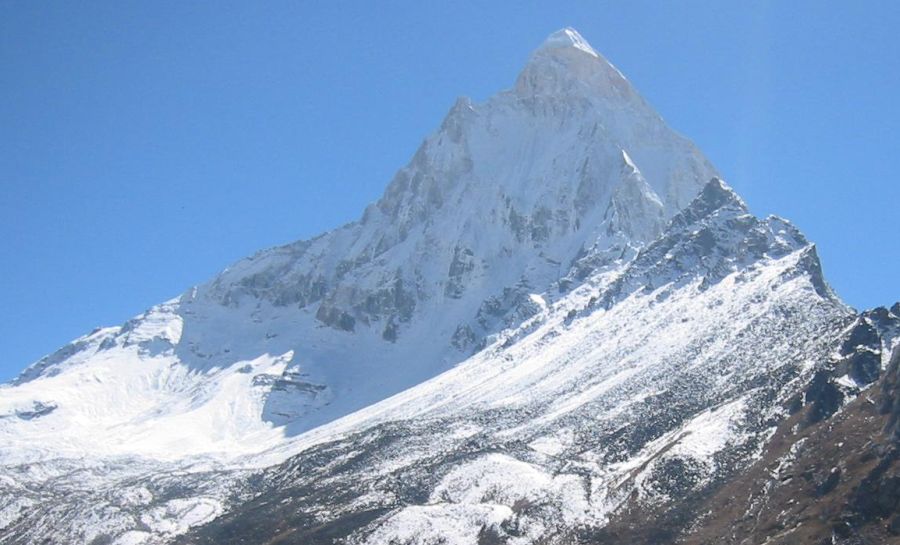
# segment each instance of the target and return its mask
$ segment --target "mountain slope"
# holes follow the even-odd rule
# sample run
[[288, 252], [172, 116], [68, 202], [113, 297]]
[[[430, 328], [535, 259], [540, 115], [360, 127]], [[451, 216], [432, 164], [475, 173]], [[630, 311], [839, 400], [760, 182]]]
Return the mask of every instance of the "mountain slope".
[[48, 534], [35, 520], [58, 520], [63, 513], [75, 520], [106, 520], [108, 527], [66, 526], [69, 540], [130, 537], [160, 543], [173, 536], [147, 512], [175, 527], [189, 516], [175, 508], [181, 504], [208, 514], [206, 526], [186, 537], [184, 542], [325, 543], [335, 536], [353, 542], [386, 543], [477, 542], [479, 533], [518, 543], [571, 539], [572, 533], [599, 531], [635, 504], [650, 507], [715, 487], [756, 458], [796, 397], [832, 353], [854, 317], [825, 287], [813, 247], [783, 219], [754, 219], [737, 196], [718, 180], [712, 180], [689, 207], [672, 219], [667, 230], [622, 268], [592, 274], [586, 282], [531, 318], [461, 365], [407, 391], [292, 440], [268, 455], [274, 459], [296, 453], [280, 466], [252, 471], [203, 465], [181, 467], [176, 479], [158, 467], [145, 468], [152, 478], [127, 475], [98, 488], [97, 482], [52, 502], [42, 501], [17, 526], [13, 543], [26, 542]]
[[315, 445], [262, 477], [267, 483], [258, 496], [187, 538], [186, 542], [219, 543], [275, 539], [280, 543], [325, 543], [335, 536], [353, 543], [475, 543], [488, 537], [498, 543], [568, 543], [602, 529], [635, 505], [648, 508], [714, 488], [757, 457], [780, 421], [788, 417], [790, 401], [829, 357], [853, 315], [823, 287], [813, 248], [782, 219], [755, 220], [731, 191], [715, 179], [670, 225], [669, 229], [619, 272], [598, 275], [494, 346], [428, 382], [320, 430], [318, 440], [331, 431], [345, 434], [330, 442]]

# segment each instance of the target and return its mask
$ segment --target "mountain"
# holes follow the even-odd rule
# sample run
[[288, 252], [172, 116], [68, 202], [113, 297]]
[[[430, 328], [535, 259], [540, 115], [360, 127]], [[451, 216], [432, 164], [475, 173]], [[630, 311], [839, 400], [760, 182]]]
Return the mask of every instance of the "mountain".
[[771, 490], [762, 466], [787, 447], [793, 458], [777, 458], [787, 468], [820, 429], [851, 412], [878, 388], [890, 393], [897, 378], [888, 358], [900, 333], [900, 307], [858, 314], [840, 301], [823, 277], [815, 247], [786, 219], [755, 217], [692, 143], [672, 131], [617, 70], [571, 28], [552, 34], [531, 56], [513, 86], [479, 105], [462, 97], [361, 219], [315, 238], [260, 252], [119, 327], [98, 329], [30, 366], [0, 394], [0, 544], [51, 542], [103, 544], [162, 543], [666, 543], [715, 535], [748, 511], [723, 509], [732, 486]]
[[530, 294], [557, 293], [579, 283], [588, 271], [626, 261], [638, 247], [659, 235], [664, 225], [716, 172], [691, 143], [671, 131], [615, 68], [591, 49], [577, 33], [567, 29], [554, 34], [532, 55], [513, 88], [478, 105], [462, 98], [360, 220], [311, 240], [263, 251], [230, 267], [214, 279], [118, 327], [95, 331], [29, 367], [4, 394], [0, 415], [57, 407], [40, 422], [9, 419], [0, 432], [21, 458], [95, 453], [100, 442], [111, 456], [133, 454], [168, 459], [189, 454], [233, 455], [237, 452], [259, 452], [301, 432], [361, 408], [445, 371], [493, 340], [492, 336], [541, 310]]

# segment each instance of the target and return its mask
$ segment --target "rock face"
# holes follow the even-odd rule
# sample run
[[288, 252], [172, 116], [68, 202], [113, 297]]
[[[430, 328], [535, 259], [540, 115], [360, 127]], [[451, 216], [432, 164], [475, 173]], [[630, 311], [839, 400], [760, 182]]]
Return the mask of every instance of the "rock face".
[[[779, 217], [756, 218], [690, 142], [672, 132], [618, 71], [573, 30], [564, 28], [534, 52], [512, 88], [478, 105], [462, 98], [360, 220], [313, 239], [259, 252], [207, 282], [117, 327], [97, 330], [38, 362], [0, 392], [0, 543], [401, 543], [667, 543], [711, 536], [740, 518], [732, 487], [769, 488], [772, 472], [759, 469], [787, 450], [794, 458], [862, 399], [880, 387], [882, 418], [895, 423], [897, 365], [885, 361], [900, 331], [898, 312], [881, 308], [858, 315], [841, 303], [824, 279], [815, 249], [795, 227]], [[892, 461], [848, 505], [835, 533], [890, 518], [865, 503], [870, 491], [891, 500]], [[844, 497], [855, 470], [835, 461], [804, 476], [813, 499]]]
[[[693, 506], [693, 523], [678, 525], [679, 543], [706, 544], [770, 543], [776, 545], [802, 543], [852, 545], [868, 543], [900, 543], [900, 471], [897, 436], [898, 407], [897, 374], [900, 367], [900, 347], [890, 330], [880, 329], [875, 333], [889, 345], [894, 344], [893, 356], [881, 377], [870, 387], [847, 398], [840, 411], [809, 423], [806, 412], [815, 406], [804, 409], [781, 423], [757, 461], [710, 496]], [[881, 308], [862, 314], [871, 318], [873, 312], [895, 320], [898, 316]], [[849, 338], [854, 338], [855, 327], [851, 327]], [[673, 518], [659, 517], [672, 525]]]

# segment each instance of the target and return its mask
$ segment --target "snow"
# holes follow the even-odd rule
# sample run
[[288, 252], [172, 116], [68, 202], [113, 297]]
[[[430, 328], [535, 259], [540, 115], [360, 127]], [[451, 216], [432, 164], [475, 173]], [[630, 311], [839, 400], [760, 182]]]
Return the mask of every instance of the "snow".
[[599, 57], [598, 53], [589, 44], [575, 29], [568, 27], [551, 34], [540, 47], [539, 50], [553, 49], [558, 48], [575, 48], [595, 57]]
[[[89, 453], [101, 456], [141, 455], [161, 460], [173, 460], [195, 455], [223, 453], [230, 457], [258, 451], [283, 440], [283, 431], [262, 420], [264, 400], [252, 385], [254, 374], [240, 372], [240, 367], [202, 371], [186, 368], [171, 353], [147, 358], [135, 344], [98, 353], [88, 366], [80, 366], [67, 372], [4, 390], [0, 402], [0, 414], [10, 412], [37, 399], [50, 400], [59, 407], [51, 413], [33, 421], [8, 418], [0, 421], [0, 436], [7, 438], [0, 450], [6, 463], [24, 463], [60, 455], [76, 457]], [[247, 363], [258, 373], [281, 374], [291, 357], [290, 353], [279, 356], [264, 355]], [[160, 323], [159, 336], [151, 336], [147, 323], [142, 323], [141, 335], [153, 343], [172, 331], [170, 323]]]
[[509, 508], [497, 505], [475, 506], [415, 506], [406, 508], [390, 518], [362, 543], [368, 544], [405, 543], [412, 545], [416, 544], [441, 543], [448, 545], [470, 545], [477, 542], [478, 531], [481, 525], [498, 524], [510, 516], [511, 512]]
[[190, 528], [212, 520], [222, 512], [222, 505], [220, 501], [210, 498], [192, 498], [188, 499], [178, 499], [170, 501], [162, 506], [153, 508], [140, 518], [143, 523], [154, 532], [172, 536], [182, 534]]
[[560, 455], [574, 443], [574, 435], [571, 430], [563, 429], [551, 435], [539, 437], [530, 443], [529, 447], [543, 455], [552, 457]]
[[720, 451], [729, 443], [738, 444], [740, 437], [734, 433], [735, 425], [745, 412], [745, 404], [743, 398], [739, 398], [720, 407], [705, 412], [695, 417], [682, 429], [683, 437], [670, 452], [674, 454], [686, 455], [691, 457], [709, 462], [714, 454]]
[[[581, 479], [572, 475], [552, 476], [534, 466], [500, 454], [492, 454], [457, 467], [446, 476], [431, 494], [428, 504], [403, 508], [388, 516], [368, 538], [365, 543], [389, 543], [393, 542], [428, 543], [437, 538], [446, 539], [448, 543], [474, 543], [480, 528], [499, 524], [516, 516], [516, 511], [528, 505], [540, 505], [549, 501], [565, 504], [567, 508], [562, 514], [562, 521], [572, 524], [581, 520], [588, 509], [587, 495]], [[547, 528], [542, 522], [524, 519], [519, 522], [526, 535], [537, 535]]]
[[474, 462], [456, 467], [441, 481], [431, 494], [431, 503], [443, 502], [462, 503], [494, 503], [511, 506], [518, 500], [523, 499], [535, 500], [552, 483], [552, 478], [541, 470], [529, 464], [501, 454], [491, 454]]
[[113, 543], [115, 545], [141, 545], [151, 539], [153, 535], [149, 532], [136, 530], [130, 530], [117, 537]]
[[126, 488], [119, 491], [118, 498], [119, 503], [126, 506], [140, 506], [149, 504], [153, 499], [153, 494], [144, 486], [138, 486], [136, 487]]

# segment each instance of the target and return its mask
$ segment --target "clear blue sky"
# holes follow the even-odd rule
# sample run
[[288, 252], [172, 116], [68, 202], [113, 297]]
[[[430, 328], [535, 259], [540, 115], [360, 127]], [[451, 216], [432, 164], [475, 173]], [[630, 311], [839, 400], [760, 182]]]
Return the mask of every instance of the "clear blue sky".
[[860, 309], [900, 299], [898, 234], [900, 134], [900, 2], [599, 2], [419, 2], [32, 2], [20, 0], [0, 4], [0, 380], [6, 380], [35, 359], [99, 325], [114, 325], [208, 278], [232, 262], [261, 248], [307, 237], [356, 218], [437, 125], [458, 94], [481, 100], [511, 84], [530, 51], [555, 29], [572, 25], [618, 66], [673, 127], [695, 140], [758, 215], [777, 214], [793, 220], [819, 247], [827, 278], [846, 301]]

